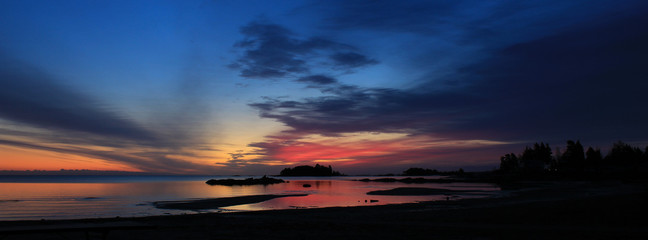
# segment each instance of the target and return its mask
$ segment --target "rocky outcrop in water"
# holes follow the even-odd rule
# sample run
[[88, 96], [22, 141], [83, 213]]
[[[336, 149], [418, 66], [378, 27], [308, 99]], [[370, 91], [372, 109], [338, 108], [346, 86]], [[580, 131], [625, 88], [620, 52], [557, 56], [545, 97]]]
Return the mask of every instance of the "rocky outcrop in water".
[[334, 171], [330, 165], [327, 167], [316, 164], [314, 167], [306, 165], [301, 166], [297, 166], [293, 168], [287, 168], [283, 169], [280, 173], [281, 176], [342, 176], [341, 172]]
[[272, 178], [270, 177], [264, 176], [260, 178], [235, 179], [211, 179], [207, 181], [206, 180], [206, 184], [213, 185], [223, 185], [227, 186], [242, 185], [267, 185], [280, 183], [284, 183], [285, 181], [281, 179]]

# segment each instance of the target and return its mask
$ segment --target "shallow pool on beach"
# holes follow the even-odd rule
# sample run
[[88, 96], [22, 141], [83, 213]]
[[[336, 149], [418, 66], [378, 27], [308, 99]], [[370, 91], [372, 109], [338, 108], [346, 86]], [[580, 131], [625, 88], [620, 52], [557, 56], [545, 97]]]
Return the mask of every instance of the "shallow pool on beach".
[[[340, 206], [359, 206], [453, 199], [485, 197], [498, 193], [500, 189], [496, 185], [484, 183], [443, 183], [408, 184], [397, 182], [361, 182], [352, 180], [367, 177], [282, 177], [287, 183], [269, 185], [237, 186], [212, 186], [205, 184], [206, 180], [215, 177], [199, 176], [39, 176], [1, 176], [0, 181], [0, 221], [13, 220], [64, 219], [150, 216], [155, 215], [196, 213], [196, 211], [157, 209], [150, 203], [156, 201], [167, 201], [272, 194], [308, 194], [308, 196], [278, 198], [259, 203], [232, 206], [200, 212], [216, 212], [325, 207]], [[462, 190], [462, 194], [446, 195], [410, 196], [392, 196], [366, 195], [368, 191], [393, 189], [399, 187], [417, 187]], [[217, 178], [246, 178], [252, 176], [223, 176]]]

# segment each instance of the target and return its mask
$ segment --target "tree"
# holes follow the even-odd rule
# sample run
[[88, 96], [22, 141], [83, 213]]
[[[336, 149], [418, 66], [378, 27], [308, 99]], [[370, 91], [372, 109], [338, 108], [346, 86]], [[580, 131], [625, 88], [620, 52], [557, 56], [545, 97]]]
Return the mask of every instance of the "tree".
[[517, 157], [514, 153], [509, 153], [511, 154], [506, 154], [500, 158], [500, 166], [499, 170], [504, 173], [510, 173], [515, 172], [519, 170], [519, 161]]
[[434, 175], [440, 173], [436, 170], [419, 168], [409, 168], [403, 172], [403, 175], [408, 176], [417, 176]]
[[298, 166], [291, 168], [287, 168], [283, 169], [280, 173], [281, 176], [338, 176], [343, 175], [337, 171], [333, 171], [331, 166], [326, 167], [316, 164], [314, 167], [306, 165]]
[[569, 172], [581, 172], [584, 170], [585, 162], [585, 155], [583, 147], [579, 141], [575, 142], [571, 140], [567, 140], [567, 146], [565, 151], [562, 155], [560, 159], [559, 166], [558, 166], [560, 171]]
[[553, 160], [552, 151], [549, 144], [541, 143], [535, 143], [533, 148], [526, 147], [520, 159], [521, 169], [526, 172], [531, 172], [538, 173], [544, 171], [546, 165], [550, 165]]
[[605, 163], [608, 165], [624, 168], [629, 168], [636, 169], [640, 165], [643, 153], [639, 148], [631, 146], [620, 141], [616, 143], [615, 142], [612, 148], [608, 154], [605, 158]]
[[587, 169], [598, 171], [602, 162], [602, 155], [599, 148], [595, 149], [591, 147], [589, 147], [585, 153], [586, 157], [585, 161], [586, 163], [585, 165]]

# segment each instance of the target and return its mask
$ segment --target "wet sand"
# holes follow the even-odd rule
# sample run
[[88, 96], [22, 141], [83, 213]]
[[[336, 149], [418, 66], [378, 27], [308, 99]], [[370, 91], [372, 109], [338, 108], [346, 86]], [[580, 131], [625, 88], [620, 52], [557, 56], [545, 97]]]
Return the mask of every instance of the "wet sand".
[[[135, 222], [155, 227], [152, 229], [111, 231], [107, 239], [310, 239], [530, 239], [648, 239], [648, 230], [645, 226], [648, 215], [648, 193], [644, 184], [624, 184], [613, 182], [597, 183], [577, 182], [549, 183], [531, 183], [505, 191], [508, 196], [497, 198], [431, 202], [378, 206], [283, 210], [213, 214], [204, 214], [134, 218], [81, 220], [0, 222], [4, 226], [44, 225], [118, 222]], [[56, 234], [24, 234], [7, 236], [3, 239], [62, 239]], [[84, 239], [83, 232], [65, 233], [70, 239]]]
[[216, 209], [222, 207], [246, 204], [258, 203], [261, 202], [277, 198], [285, 197], [302, 196], [307, 196], [307, 194], [292, 194], [288, 195], [257, 195], [221, 198], [205, 199], [190, 200], [182, 201], [161, 201], [155, 202], [152, 204], [158, 208], [165, 209], [193, 210]]

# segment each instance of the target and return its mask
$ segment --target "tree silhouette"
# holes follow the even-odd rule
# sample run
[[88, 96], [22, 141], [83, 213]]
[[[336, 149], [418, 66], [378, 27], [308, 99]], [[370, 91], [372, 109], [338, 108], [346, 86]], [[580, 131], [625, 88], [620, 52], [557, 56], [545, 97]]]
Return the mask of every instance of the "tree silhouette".
[[280, 173], [281, 176], [341, 176], [342, 174], [336, 171], [333, 171], [331, 166], [326, 167], [316, 164], [314, 167], [306, 165], [298, 166], [291, 168], [287, 168], [283, 169]]
[[645, 180], [648, 172], [648, 145], [643, 152], [639, 147], [634, 147], [621, 141], [614, 143], [608, 154], [603, 158], [600, 149], [588, 147], [586, 152], [579, 141], [568, 140], [565, 151], [561, 153], [559, 147], [556, 152], [556, 158], [552, 157], [552, 152], [549, 144], [543, 143], [535, 143], [531, 149], [528, 145], [520, 156], [513, 153], [506, 154], [500, 158], [500, 169], [496, 172], [508, 174], [513, 174], [514, 180], [516, 176], [525, 179], [555, 179], [566, 178], [571, 179], [575, 178], [606, 179], [626, 179], [639, 178]]
[[585, 165], [585, 155], [583, 147], [579, 141], [575, 142], [571, 140], [568, 140], [566, 149], [564, 153], [562, 153], [559, 163], [558, 168], [559, 171], [570, 172], [583, 172]]
[[504, 173], [510, 173], [517, 172], [519, 169], [519, 162], [518, 157], [513, 153], [509, 153], [511, 154], [506, 154], [500, 158], [500, 171]]
[[636, 169], [641, 163], [643, 156], [641, 149], [629, 145], [620, 141], [615, 143], [605, 159], [605, 164], [608, 165], [619, 168], [631, 168]]
[[403, 172], [403, 175], [408, 176], [417, 176], [434, 175], [440, 173], [436, 170], [419, 168], [409, 168]]
[[586, 157], [585, 164], [586, 169], [589, 169], [593, 171], [599, 171], [602, 163], [602, 155], [599, 148], [595, 149], [591, 147], [589, 147], [585, 153]]
[[544, 171], [546, 165], [550, 165], [553, 160], [552, 151], [549, 144], [541, 143], [535, 143], [533, 148], [526, 147], [520, 159], [521, 169], [526, 172], [539, 173]]

